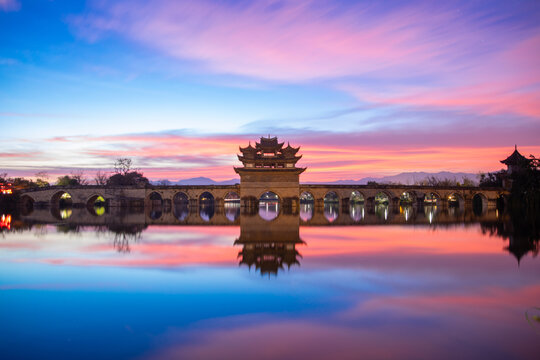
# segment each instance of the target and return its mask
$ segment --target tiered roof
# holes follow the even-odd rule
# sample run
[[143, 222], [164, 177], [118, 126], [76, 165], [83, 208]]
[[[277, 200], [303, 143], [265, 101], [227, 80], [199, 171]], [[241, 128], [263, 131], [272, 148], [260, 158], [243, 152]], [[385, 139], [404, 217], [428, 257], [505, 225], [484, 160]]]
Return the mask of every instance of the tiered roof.
[[247, 247], [245, 243], [243, 249], [239, 252], [238, 256], [241, 257], [240, 265], [246, 264], [250, 269], [253, 265], [256, 270], [260, 271], [262, 275], [269, 274], [277, 274], [279, 270], [283, 270], [285, 266], [289, 269], [293, 265], [300, 265], [298, 258], [302, 257], [295, 248], [296, 242], [289, 243], [269, 242], [267, 243], [254, 243]]
[[265, 167], [276, 168], [294, 167], [296, 163], [302, 156], [296, 156], [296, 155], [300, 148], [291, 147], [289, 143], [285, 148], [283, 142], [279, 144], [277, 137], [261, 137], [260, 142], [256, 142], [255, 147], [252, 146], [250, 142], [246, 148], [238, 147], [242, 155], [238, 155], [238, 159], [243, 163], [245, 167], [256, 167], [261, 168]]
[[519, 153], [517, 149], [517, 144], [515, 147], [515, 151], [508, 157], [504, 160], [501, 160], [501, 164], [502, 163], [509, 166], [522, 165], [528, 163], [530, 160], [525, 157]]

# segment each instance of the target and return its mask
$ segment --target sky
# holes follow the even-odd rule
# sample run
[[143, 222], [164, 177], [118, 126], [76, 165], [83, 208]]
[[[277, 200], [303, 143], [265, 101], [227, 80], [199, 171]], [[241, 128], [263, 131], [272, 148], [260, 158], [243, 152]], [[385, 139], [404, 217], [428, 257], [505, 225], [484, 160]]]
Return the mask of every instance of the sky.
[[540, 3], [536, 1], [327, 1], [321, 0], [247, 1], [33, 0], [0, 0], [0, 171], [13, 176], [33, 177], [38, 171], [47, 171], [52, 178], [82, 169], [90, 179], [97, 170], [110, 171], [116, 158], [129, 157], [148, 178], [173, 180], [204, 176], [219, 180], [235, 178], [238, 148], [269, 134], [300, 148], [303, 156], [297, 166], [308, 167], [300, 181], [329, 181], [389, 175], [410, 171], [447, 171], [476, 173], [501, 169], [500, 161], [509, 155], [516, 144], [523, 155], [540, 155]]

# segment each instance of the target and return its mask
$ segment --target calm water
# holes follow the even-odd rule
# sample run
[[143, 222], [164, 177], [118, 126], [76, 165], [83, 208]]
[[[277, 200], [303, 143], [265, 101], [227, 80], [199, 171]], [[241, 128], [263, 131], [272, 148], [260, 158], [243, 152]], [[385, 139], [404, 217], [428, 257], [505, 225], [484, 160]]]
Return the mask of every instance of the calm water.
[[469, 214], [456, 210], [446, 211], [353, 207], [344, 212], [331, 206], [316, 210], [304, 205], [299, 214], [275, 214], [275, 203], [261, 205], [260, 214], [240, 214], [239, 207], [192, 209], [162, 209], [114, 214], [98, 209], [91, 216], [86, 208], [66, 211], [36, 210], [28, 216], [3, 217], [0, 241], [0, 354], [2, 359], [33, 358], [76, 359], [114, 358], [119, 359], [274, 359], [442, 358], [537, 359], [540, 351], [540, 283], [540, 263], [537, 239], [525, 236], [499, 213]]

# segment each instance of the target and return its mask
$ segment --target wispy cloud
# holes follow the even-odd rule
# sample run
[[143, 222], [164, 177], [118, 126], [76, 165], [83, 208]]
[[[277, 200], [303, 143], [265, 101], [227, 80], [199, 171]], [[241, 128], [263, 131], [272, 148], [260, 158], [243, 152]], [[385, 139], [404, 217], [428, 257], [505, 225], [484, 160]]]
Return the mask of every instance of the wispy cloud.
[[500, 3], [489, 9], [462, 2], [452, 2], [448, 4], [422, 3], [390, 6], [374, 3], [349, 4], [325, 1], [267, 1], [230, 3], [204, 0], [193, 3], [160, 1], [151, 2], [125, 1], [93, 7], [84, 15], [70, 18], [78, 33], [95, 41], [112, 31], [177, 59], [198, 61], [203, 70], [274, 81], [302, 82], [326, 79], [327, 85], [352, 93], [363, 102], [444, 109], [465, 109], [482, 114], [518, 114], [540, 119], [540, 72], [536, 64], [540, 56], [540, 27], [530, 20], [539, 14], [540, 10], [535, 6], [510, 7]]
[[3, 11], [7, 12], [16, 11], [20, 10], [21, 6], [21, 4], [16, 0], [0, 0], [0, 10]]
[[[401, 132], [391, 131], [333, 133], [298, 130], [285, 132], [274, 129], [280, 137], [295, 146], [300, 146], [303, 157], [297, 165], [309, 168], [302, 176], [302, 181], [329, 181], [343, 179], [357, 179], [367, 176], [391, 175], [406, 171], [458, 171], [469, 172], [490, 171], [503, 168], [499, 161], [511, 152], [512, 146], [507, 139], [494, 137], [488, 142], [477, 141], [478, 133], [460, 135], [461, 129], [444, 133], [432, 134], [416, 129]], [[85, 170], [88, 175], [92, 175], [94, 171], [111, 169], [114, 162], [118, 157], [131, 157], [136, 165], [151, 179], [167, 178], [171, 180], [201, 176], [224, 180], [236, 177], [232, 167], [241, 165], [235, 155], [239, 153], [238, 146], [245, 146], [248, 142], [258, 140], [260, 136], [255, 134], [239, 136], [215, 135], [186, 135], [172, 131], [170, 134], [154, 133], [96, 137], [90, 136], [51, 138], [38, 143], [32, 142], [33, 151], [24, 151], [19, 154], [11, 151], [2, 156], [3, 170], [16, 174], [32, 175], [41, 170], [46, 170], [55, 175], [69, 173], [70, 169]], [[526, 155], [540, 153], [540, 149], [531, 134], [531, 142], [520, 147], [520, 151]], [[491, 133], [487, 129], [484, 134], [489, 137]]]

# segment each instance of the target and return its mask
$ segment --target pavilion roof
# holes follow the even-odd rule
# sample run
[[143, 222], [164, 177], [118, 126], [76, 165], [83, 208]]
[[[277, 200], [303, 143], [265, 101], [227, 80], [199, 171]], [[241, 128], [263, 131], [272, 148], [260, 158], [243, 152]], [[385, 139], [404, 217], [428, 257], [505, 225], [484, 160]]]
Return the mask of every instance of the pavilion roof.
[[516, 146], [514, 152], [508, 157], [504, 160], [501, 160], [501, 164], [502, 163], [506, 165], [516, 165], [523, 164], [529, 162], [529, 159], [528, 159], [519, 153]]
[[242, 162], [255, 162], [263, 164], [284, 163], [295, 163], [302, 157], [296, 155], [301, 147], [293, 148], [288, 142], [287, 147], [283, 147], [284, 143], [279, 143], [277, 137], [261, 137], [260, 142], [256, 142], [255, 147], [251, 146], [251, 141], [247, 147], [238, 147], [242, 155], [238, 155], [238, 159]]
[[265, 152], [269, 151], [270, 152], [275, 152], [279, 151], [283, 147], [284, 143], [278, 143], [278, 141], [277, 137], [268, 138], [262, 137], [261, 136], [260, 141], [261, 142], [256, 142], [256, 147], [258, 150], [262, 150]]

